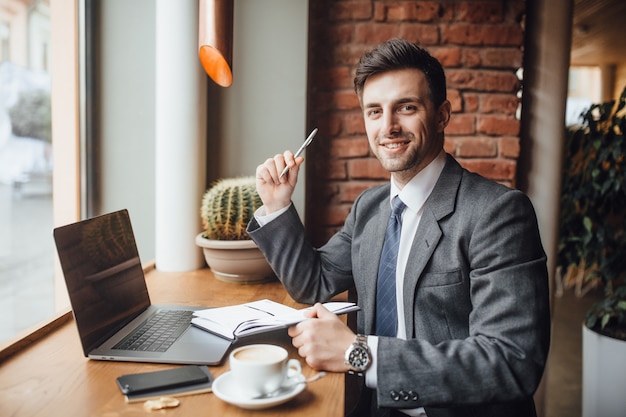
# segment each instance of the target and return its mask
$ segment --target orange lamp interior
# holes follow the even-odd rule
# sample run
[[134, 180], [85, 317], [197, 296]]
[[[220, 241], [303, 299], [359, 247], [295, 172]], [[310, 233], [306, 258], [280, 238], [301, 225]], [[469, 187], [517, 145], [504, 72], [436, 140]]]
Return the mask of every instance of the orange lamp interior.
[[223, 55], [216, 48], [206, 45], [202, 45], [199, 50], [199, 57], [202, 65], [207, 74], [219, 85], [223, 87], [229, 87], [232, 83], [232, 71]]

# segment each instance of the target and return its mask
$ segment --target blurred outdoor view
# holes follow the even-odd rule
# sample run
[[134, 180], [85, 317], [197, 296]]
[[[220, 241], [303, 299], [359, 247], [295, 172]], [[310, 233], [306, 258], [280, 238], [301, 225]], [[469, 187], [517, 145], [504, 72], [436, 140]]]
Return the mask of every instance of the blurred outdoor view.
[[50, 100], [50, 23], [49, 0], [0, 0], [0, 344], [52, 315], [54, 311], [54, 245], [52, 237], [53, 218], [52, 207], [52, 156]]

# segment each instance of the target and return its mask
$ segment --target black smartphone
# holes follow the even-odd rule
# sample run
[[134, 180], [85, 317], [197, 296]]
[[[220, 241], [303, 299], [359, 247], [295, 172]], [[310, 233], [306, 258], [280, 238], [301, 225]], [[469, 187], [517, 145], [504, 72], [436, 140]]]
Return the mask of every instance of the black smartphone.
[[190, 365], [177, 368], [165, 370], [141, 373], [123, 375], [117, 378], [117, 383], [123, 394], [128, 395], [143, 393], [203, 383], [209, 381], [210, 374], [208, 370], [196, 365]]

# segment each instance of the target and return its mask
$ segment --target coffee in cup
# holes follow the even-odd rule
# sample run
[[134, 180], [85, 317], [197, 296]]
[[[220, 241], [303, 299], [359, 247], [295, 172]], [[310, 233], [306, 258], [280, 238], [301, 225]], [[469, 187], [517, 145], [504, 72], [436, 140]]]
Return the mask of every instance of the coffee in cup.
[[301, 363], [296, 359], [289, 359], [287, 350], [279, 346], [267, 344], [255, 344], [237, 348], [230, 355], [229, 363], [234, 384], [243, 398], [251, 398], [270, 393], [280, 388], [289, 378], [301, 373]]

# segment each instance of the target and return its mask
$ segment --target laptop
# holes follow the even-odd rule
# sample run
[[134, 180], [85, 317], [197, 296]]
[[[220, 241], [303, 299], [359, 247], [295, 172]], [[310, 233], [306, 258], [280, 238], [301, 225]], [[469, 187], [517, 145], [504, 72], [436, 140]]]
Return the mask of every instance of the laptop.
[[192, 311], [208, 307], [198, 307], [151, 304], [128, 212], [125, 209], [53, 229], [54, 237], [84, 355], [89, 358], [99, 360], [182, 364], [215, 365], [222, 361], [232, 342], [190, 325]]

